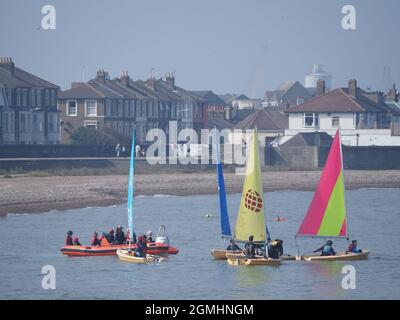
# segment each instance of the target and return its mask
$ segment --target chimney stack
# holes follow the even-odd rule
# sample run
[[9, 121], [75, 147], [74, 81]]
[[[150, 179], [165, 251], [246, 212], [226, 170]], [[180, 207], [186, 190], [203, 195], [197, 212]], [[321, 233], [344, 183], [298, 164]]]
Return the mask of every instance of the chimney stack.
[[323, 95], [325, 94], [326, 90], [325, 80], [321, 79], [317, 81], [317, 94], [318, 96]]
[[348, 81], [348, 94], [355, 98], [357, 97], [357, 81], [354, 79], [352, 79]]
[[13, 62], [11, 57], [0, 57], [0, 67], [2, 67], [7, 70], [13, 75], [14, 75], [14, 62]]
[[104, 84], [105, 84], [106, 79], [109, 79], [108, 72], [104, 71], [106, 70], [100, 69], [97, 71], [96, 80], [98, 81]]
[[122, 83], [126, 86], [129, 86], [130, 78], [128, 74], [128, 71], [123, 71], [121, 76], [120, 79]]
[[173, 91], [175, 88], [175, 78], [173, 74], [174, 73], [168, 73], [168, 75], [166, 77], [166, 81], [169, 85], [169, 86]]

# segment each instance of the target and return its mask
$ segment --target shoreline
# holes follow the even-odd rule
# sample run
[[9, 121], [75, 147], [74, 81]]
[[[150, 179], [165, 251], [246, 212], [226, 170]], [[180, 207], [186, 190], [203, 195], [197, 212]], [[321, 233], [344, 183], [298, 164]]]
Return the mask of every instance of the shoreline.
[[[54, 210], [64, 210], [88, 207], [102, 207], [120, 204], [126, 202], [127, 186], [127, 175], [109, 175], [107, 176], [57, 176], [35, 177], [30, 176], [0, 177], [0, 217], [4, 217], [8, 214], [37, 213], [42, 213]], [[147, 196], [159, 194], [182, 196], [212, 194], [217, 195], [216, 173], [212, 172], [201, 172], [203, 173], [149, 174], [143, 174], [135, 176], [135, 196], [143, 195]], [[284, 190], [305, 191], [314, 191], [322, 171], [273, 171], [262, 173], [264, 186], [264, 192], [268, 192]], [[380, 188], [400, 188], [400, 170], [375, 171], [369, 170], [363, 171], [347, 170], [345, 176], [346, 189], [354, 189], [371, 187]], [[244, 176], [238, 176], [233, 173], [224, 173], [226, 190], [227, 194], [241, 193]]]

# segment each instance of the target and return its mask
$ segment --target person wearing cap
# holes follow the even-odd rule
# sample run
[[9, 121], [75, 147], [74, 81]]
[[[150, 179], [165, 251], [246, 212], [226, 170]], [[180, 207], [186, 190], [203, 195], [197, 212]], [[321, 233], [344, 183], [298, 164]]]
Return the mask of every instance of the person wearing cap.
[[70, 229], [67, 233], [67, 235], [65, 243], [67, 246], [72, 245], [73, 245], [73, 239], [72, 237], [73, 233]]
[[91, 246], [100, 246], [101, 244], [100, 240], [98, 236], [98, 234], [99, 233], [95, 232], [93, 234], [92, 243], [91, 241]]
[[75, 237], [73, 240], [73, 245], [76, 246], [81, 246], [81, 244], [78, 237]]
[[357, 249], [357, 240], [352, 240], [351, 244], [349, 245], [347, 253], [361, 253], [362, 251], [361, 249]]
[[242, 249], [235, 243], [234, 239], [230, 239], [230, 243], [227, 247], [226, 250], [231, 251], [241, 251]]
[[118, 225], [115, 232], [115, 240], [116, 244], [124, 244], [125, 242], [125, 236], [123, 231], [123, 227], [119, 225]]
[[324, 245], [312, 252], [314, 252], [315, 253], [321, 251], [321, 256], [328, 256], [335, 255], [336, 253], [333, 248], [333, 242], [330, 240], [328, 240]]
[[153, 242], [152, 236], [152, 232], [150, 229], [148, 232], [147, 230], [146, 237], [147, 242]]

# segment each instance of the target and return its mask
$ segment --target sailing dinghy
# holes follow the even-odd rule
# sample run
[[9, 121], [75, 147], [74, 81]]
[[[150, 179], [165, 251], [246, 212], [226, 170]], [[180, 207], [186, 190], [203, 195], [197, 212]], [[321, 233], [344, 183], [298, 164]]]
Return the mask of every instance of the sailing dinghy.
[[[343, 172], [342, 148], [341, 141], [340, 129], [338, 129], [332, 143], [324, 169], [308, 210], [302, 223], [295, 237], [305, 237], [336, 238], [342, 238], [349, 239], [345, 202], [345, 190]], [[310, 254], [300, 255], [295, 258], [298, 260], [314, 261], [319, 260], [327, 261], [336, 260], [355, 260], [368, 258], [370, 251], [364, 250], [360, 253], [350, 253], [342, 252], [335, 255], [327, 256], [323, 256], [315, 254]]]
[[[161, 253], [163, 255], [146, 254], [146, 257], [136, 257], [134, 254], [134, 248], [136, 248], [136, 244], [131, 245], [130, 242], [128, 247], [122, 248], [115, 251], [120, 260], [137, 263], [154, 262], [159, 262], [163, 261], [170, 251], [175, 254], [178, 254], [178, 249], [169, 246], [169, 242], [168, 238], [165, 233], [165, 226], [160, 226], [155, 243], [156, 245], [163, 246], [168, 249]], [[133, 239], [133, 211], [134, 207], [133, 203], [134, 197], [134, 181], [135, 149], [135, 131], [134, 131], [132, 140], [130, 164], [128, 186], [128, 196], [127, 207], [128, 219], [129, 233], [130, 239]], [[148, 243], [147, 246], [148, 250], [147, 251], [148, 253], [152, 243]]]
[[[222, 241], [223, 245], [226, 245], [226, 242], [232, 238], [228, 212], [227, 208], [227, 204], [225, 188], [222, 165], [220, 158], [219, 148], [219, 144], [217, 141], [216, 146], [217, 173], [218, 183], [219, 200], [220, 212], [220, 222]], [[220, 249], [212, 249], [211, 253], [215, 260], [226, 260], [226, 253], [234, 253], [241, 254], [243, 251], [235, 251]]]
[[[234, 238], [240, 242], [247, 242], [250, 235], [254, 235], [254, 243], [264, 246], [267, 255], [267, 241], [271, 240], [266, 223], [264, 209], [263, 190], [260, 161], [259, 156], [258, 135], [256, 130], [253, 131], [252, 143], [248, 160], [247, 159], [246, 173], [241, 200], [236, 223]], [[227, 262], [231, 265], [242, 265], [246, 266], [257, 265], [270, 265], [275, 266], [281, 264], [281, 259], [272, 259], [265, 256], [260, 256], [250, 259], [242, 254], [227, 254]]]

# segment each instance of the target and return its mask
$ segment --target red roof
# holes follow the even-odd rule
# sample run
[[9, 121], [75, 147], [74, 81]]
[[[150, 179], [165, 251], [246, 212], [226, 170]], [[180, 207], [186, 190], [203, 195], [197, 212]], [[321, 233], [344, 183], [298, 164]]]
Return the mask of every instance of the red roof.
[[[290, 108], [285, 111], [288, 113], [313, 112], [335, 112], [339, 113], [372, 111], [371, 108], [374, 109], [370, 102], [367, 106], [360, 98], [360, 100], [351, 96], [347, 93], [342, 88], [338, 88], [323, 95], [315, 97], [309, 100], [304, 103]], [[374, 111], [379, 112], [381, 108], [380, 109], [377, 105]]]

